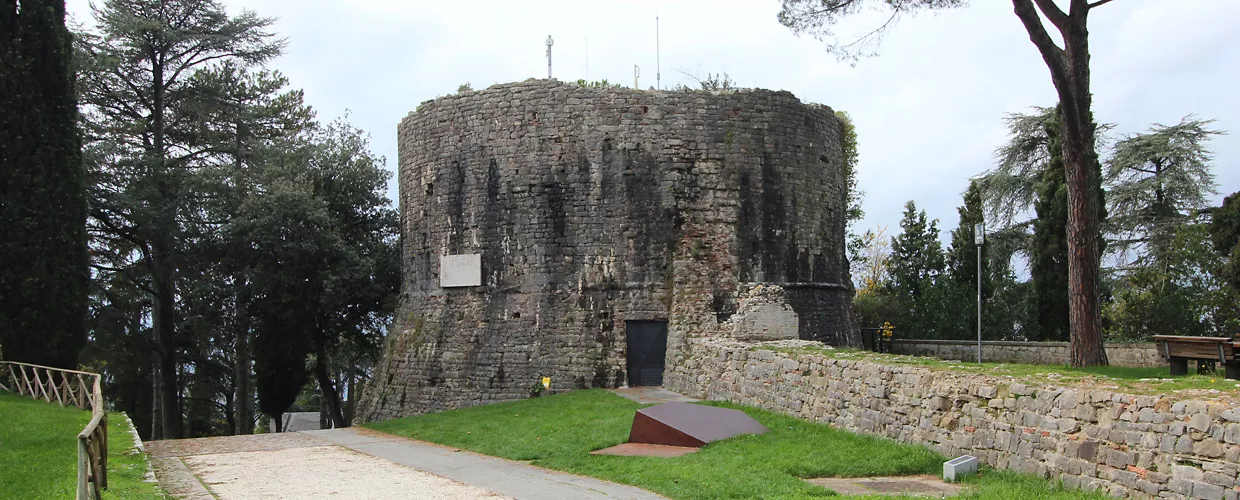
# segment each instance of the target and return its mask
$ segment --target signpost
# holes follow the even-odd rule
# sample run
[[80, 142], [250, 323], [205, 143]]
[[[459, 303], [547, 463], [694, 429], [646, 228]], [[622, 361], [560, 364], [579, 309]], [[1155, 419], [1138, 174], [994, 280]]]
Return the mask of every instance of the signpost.
[[976, 224], [974, 228], [975, 236], [975, 242], [977, 246], [977, 334], [978, 338], [977, 353], [977, 363], [982, 364], [982, 247], [984, 243], [985, 235], [985, 228], [984, 222]]

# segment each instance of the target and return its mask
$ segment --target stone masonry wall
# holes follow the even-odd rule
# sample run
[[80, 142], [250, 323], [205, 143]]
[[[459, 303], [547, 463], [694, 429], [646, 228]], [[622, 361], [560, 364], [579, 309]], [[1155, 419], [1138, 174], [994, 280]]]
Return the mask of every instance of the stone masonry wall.
[[1238, 499], [1237, 475], [1240, 470], [1240, 407], [1206, 395], [1204, 399], [1167, 395], [1132, 395], [1103, 388], [1085, 389], [1030, 385], [1010, 378], [829, 357], [818, 353], [791, 354], [754, 344], [718, 338], [692, 338], [666, 376], [665, 387], [690, 396], [756, 406], [832, 425], [840, 428], [928, 446], [948, 457], [970, 454], [993, 466], [1062, 480], [1066, 486], [1137, 498]]
[[[983, 341], [983, 361], [1051, 365], [1070, 365], [1069, 344], [1065, 342], [1027, 342]], [[894, 339], [892, 343], [892, 353], [932, 357], [947, 360], [975, 360], [977, 345], [976, 341], [936, 340]], [[1163, 360], [1155, 344], [1151, 343], [1132, 343], [1128, 344], [1106, 344], [1106, 350], [1110, 364], [1114, 366], [1137, 367], [1148, 367], [1167, 366], [1167, 362]]]
[[[364, 421], [528, 397], [531, 387], [544, 376], [552, 378], [552, 390], [619, 386], [626, 383], [626, 320], [668, 320], [668, 358], [680, 350], [689, 332], [713, 332], [737, 310], [737, 291], [742, 283], [771, 283], [795, 289], [788, 301], [800, 317], [799, 335], [836, 344], [860, 345], [850, 306], [852, 292], [844, 248], [844, 189], [838, 121], [828, 107], [803, 104], [790, 93], [759, 90], [722, 93], [593, 89], [547, 80], [530, 80], [426, 101], [399, 124], [399, 178], [402, 221], [402, 293], [396, 323], [358, 411]], [[440, 255], [481, 254], [482, 286], [444, 289], [439, 286]]]
[[786, 300], [783, 289], [777, 285], [764, 285], [758, 284], [740, 292], [737, 312], [720, 326], [719, 335], [739, 340], [754, 341], [764, 341], [798, 339], [799, 317]]

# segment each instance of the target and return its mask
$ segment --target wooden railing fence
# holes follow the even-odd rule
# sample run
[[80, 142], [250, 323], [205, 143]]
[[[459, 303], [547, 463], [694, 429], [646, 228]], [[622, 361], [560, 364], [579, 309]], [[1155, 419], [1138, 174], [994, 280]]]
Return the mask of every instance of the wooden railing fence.
[[104, 407], [101, 386], [101, 375], [94, 373], [62, 369], [16, 362], [0, 361], [0, 389], [59, 404], [63, 406], [71, 405], [92, 411], [92, 419], [78, 435], [77, 479], [76, 500], [101, 499], [101, 491], [107, 488], [107, 413]]

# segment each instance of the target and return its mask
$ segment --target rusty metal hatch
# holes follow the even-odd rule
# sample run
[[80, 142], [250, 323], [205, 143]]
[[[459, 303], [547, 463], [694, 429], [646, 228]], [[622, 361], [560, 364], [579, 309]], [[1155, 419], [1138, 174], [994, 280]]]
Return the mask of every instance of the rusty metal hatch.
[[626, 323], [627, 361], [628, 385], [633, 386], [662, 386], [665, 362], [667, 339], [667, 321], [629, 320]]
[[686, 447], [701, 447], [708, 443], [743, 434], [762, 434], [768, 432], [767, 428], [742, 411], [680, 402], [670, 402], [637, 410], [630, 432], [629, 442]]

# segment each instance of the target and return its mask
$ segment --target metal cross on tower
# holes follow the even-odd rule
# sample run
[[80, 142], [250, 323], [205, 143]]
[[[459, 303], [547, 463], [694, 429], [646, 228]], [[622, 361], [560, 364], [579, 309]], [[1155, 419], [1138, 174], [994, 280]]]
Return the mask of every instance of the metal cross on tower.
[[552, 51], [553, 39], [549, 34], [546, 41], [547, 50], [548, 68], [548, 79], [552, 79]]

